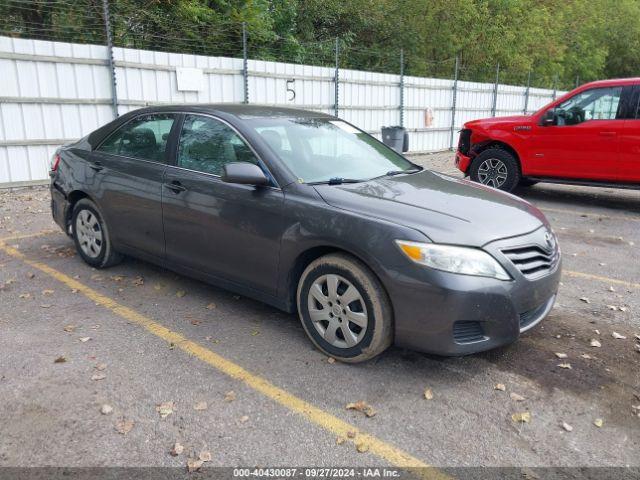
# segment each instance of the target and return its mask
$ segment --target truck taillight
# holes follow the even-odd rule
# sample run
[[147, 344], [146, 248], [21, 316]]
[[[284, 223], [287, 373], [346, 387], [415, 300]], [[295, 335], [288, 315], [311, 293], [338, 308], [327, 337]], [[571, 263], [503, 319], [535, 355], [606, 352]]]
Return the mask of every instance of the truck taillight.
[[58, 168], [60, 161], [60, 155], [56, 153], [53, 157], [51, 161], [50, 170], [52, 172], [56, 172]]

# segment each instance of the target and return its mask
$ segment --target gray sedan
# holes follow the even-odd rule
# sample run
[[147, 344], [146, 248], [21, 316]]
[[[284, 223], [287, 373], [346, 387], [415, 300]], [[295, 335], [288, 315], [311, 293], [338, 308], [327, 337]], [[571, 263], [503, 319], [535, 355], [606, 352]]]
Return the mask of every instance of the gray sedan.
[[463, 355], [507, 344], [540, 322], [552, 308], [559, 283], [561, 260], [556, 238], [543, 214], [531, 204], [505, 193], [422, 169], [353, 125], [332, 116], [300, 110], [239, 105], [179, 105], [131, 111], [77, 142], [58, 149], [51, 166], [52, 217], [73, 239], [81, 258], [92, 267], [107, 268], [128, 254], [297, 314], [311, 341], [326, 354], [348, 363], [371, 359], [393, 344], [435, 354]]

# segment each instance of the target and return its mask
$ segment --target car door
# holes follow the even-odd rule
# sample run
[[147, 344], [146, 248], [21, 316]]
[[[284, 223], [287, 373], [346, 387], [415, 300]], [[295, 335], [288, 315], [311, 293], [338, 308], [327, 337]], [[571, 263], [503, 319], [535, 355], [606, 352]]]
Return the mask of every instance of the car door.
[[186, 114], [178, 140], [174, 164], [168, 167], [164, 177], [163, 214], [167, 261], [182, 268], [186, 268], [272, 295], [276, 295], [278, 261], [283, 222], [282, 213], [284, 193], [276, 186], [259, 187], [226, 183], [221, 180], [224, 165], [231, 162], [250, 162], [260, 165], [270, 175], [254, 151], [235, 129], [222, 120], [208, 115]]
[[157, 113], [140, 115], [130, 120], [105, 139], [91, 155], [89, 169], [94, 177], [91, 182], [96, 193], [98, 202], [109, 226], [112, 240], [120, 250], [160, 261], [164, 256], [165, 243], [162, 223], [161, 200], [163, 175], [166, 168], [167, 150], [167, 143], [176, 119], [176, 114]]
[[528, 161], [529, 169], [532, 174], [551, 177], [597, 180], [617, 180], [619, 172], [619, 159], [620, 139], [624, 125], [624, 98], [630, 94], [630, 87], [614, 86], [588, 89], [580, 92], [553, 108], [553, 124], [541, 124], [534, 126]]
[[640, 183], [640, 85], [636, 85], [630, 101], [627, 118], [624, 123], [624, 130], [620, 142], [620, 162], [619, 179], [621, 182]]

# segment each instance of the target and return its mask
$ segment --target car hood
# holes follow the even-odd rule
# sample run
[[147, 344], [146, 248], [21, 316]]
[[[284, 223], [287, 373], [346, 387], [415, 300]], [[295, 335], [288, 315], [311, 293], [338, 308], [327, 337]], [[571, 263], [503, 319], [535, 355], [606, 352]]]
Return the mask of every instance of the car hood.
[[533, 205], [512, 195], [478, 184], [425, 170], [419, 173], [380, 178], [360, 183], [336, 185], [316, 185], [316, 189], [323, 199], [331, 206], [413, 228], [423, 233], [434, 242], [474, 246], [481, 246], [495, 240], [527, 233], [547, 224], [544, 215]]
[[479, 126], [485, 127], [503, 124], [521, 124], [530, 123], [533, 118], [529, 115], [518, 115], [516, 116], [510, 116], [494, 117], [479, 119], [467, 122], [464, 124], [464, 128], [471, 128]]

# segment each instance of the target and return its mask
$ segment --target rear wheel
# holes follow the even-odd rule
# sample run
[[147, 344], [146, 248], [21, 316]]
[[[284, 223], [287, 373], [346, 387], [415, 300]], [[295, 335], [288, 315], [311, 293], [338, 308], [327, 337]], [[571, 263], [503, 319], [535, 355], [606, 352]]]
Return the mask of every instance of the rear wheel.
[[491, 187], [510, 192], [520, 183], [520, 171], [518, 162], [512, 154], [505, 150], [497, 148], [490, 148], [477, 155], [471, 164], [470, 173], [471, 180]]
[[96, 268], [105, 268], [113, 265], [117, 263], [121, 260], [122, 256], [113, 249], [109, 235], [109, 230], [97, 206], [90, 200], [85, 198], [78, 201], [74, 206], [72, 216], [72, 234], [76, 248], [79, 254], [86, 263]]
[[317, 347], [326, 354], [344, 362], [355, 363], [365, 361], [378, 355], [391, 345], [393, 333], [392, 309], [385, 290], [373, 273], [363, 264], [353, 257], [343, 254], [330, 254], [313, 261], [305, 270], [300, 279], [297, 292], [297, 303], [300, 320], [308, 336]]

